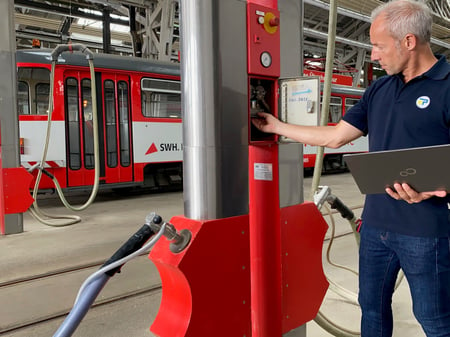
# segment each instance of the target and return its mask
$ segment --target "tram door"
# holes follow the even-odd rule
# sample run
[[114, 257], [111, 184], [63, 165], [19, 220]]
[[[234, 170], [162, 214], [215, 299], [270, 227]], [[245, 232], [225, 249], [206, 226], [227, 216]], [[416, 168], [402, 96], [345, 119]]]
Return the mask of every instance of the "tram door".
[[130, 81], [128, 76], [111, 73], [102, 73], [101, 78], [103, 115], [104, 149], [104, 161], [102, 165], [105, 171], [105, 183], [125, 183], [133, 180], [133, 175], [131, 143], [131, 113], [130, 109], [131, 105], [130, 96]]
[[[102, 74], [96, 74], [97, 110], [99, 131], [100, 183], [110, 183], [127, 182], [132, 180], [132, 169], [130, 135], [129, 80], [127, 76], [121, 76]], [[67, 135], [67, 187], [90, 186], [94, 184], [95, 168], [93, 125], [93, 116], [90, 73], [73, 70], [64, 72], [65, 106], [66, 129]]]

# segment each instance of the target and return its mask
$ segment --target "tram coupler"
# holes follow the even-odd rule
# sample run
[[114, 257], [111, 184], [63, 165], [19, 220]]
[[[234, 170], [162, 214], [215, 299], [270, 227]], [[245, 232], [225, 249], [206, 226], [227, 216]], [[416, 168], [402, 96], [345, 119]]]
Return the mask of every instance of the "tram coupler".
[[146, 221], [152, 229], [156, 232], [160, 229], [163, 224], [165, 224], [165, 229], [163, 235], [171, 242], [169, 248], [172, 253], [179, 253], [185, 249], [189, 244], [191, 240], [192, 236], [191, 232], [187, 229], [183, 229], [178, 232], [173, 224], [163, 221], [162, 217], [153, 212], [146, 216]]

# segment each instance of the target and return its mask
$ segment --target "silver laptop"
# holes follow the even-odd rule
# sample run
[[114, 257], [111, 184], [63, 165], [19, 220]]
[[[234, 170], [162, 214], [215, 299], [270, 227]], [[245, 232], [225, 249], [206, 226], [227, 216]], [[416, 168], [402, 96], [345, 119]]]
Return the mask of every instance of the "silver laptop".
[[450, 191], [450, 144], [443, 145], [396, 150], [344, 155], [344, 159], [352, 174], [358, 187], [363, 194], [370, 194], [385, 193], [385, 188], [389, 186], [392, 187], [394, 182], [407, 183], [418, 192], [441, 190], [439, 189]]

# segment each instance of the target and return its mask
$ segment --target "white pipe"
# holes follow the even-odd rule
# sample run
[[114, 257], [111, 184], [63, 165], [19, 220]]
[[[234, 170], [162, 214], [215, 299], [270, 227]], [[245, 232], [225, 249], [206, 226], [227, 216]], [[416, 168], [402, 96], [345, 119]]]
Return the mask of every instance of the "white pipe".
[[[40, 168], [37, 174], [35, 185], [33, 192], [34, 204], [29, 208], [30, 212], [37, 220], [46, 225], [55, 227], [68, 226], [80, 222], [81, 218], [75, 215], [70, 215], [54, 216], [40, 210], [37, 201], [37, 196], [43, 168], [47, 157], [48, 147], [50, 140], [50, 133], [52, 121], [53, 105], [54, 78], [56, 63], [59, 54], [69, 47], [65, 45], [58, 45], [52, 53], [51, 79], [50, 80], [48, 116], [47, 130], [40, 164]], [[100, 170], [98, 118], [96, 94], [95, 73], [92, 56], [94, 55], [83, 45], [72, 45], [72, 48], [79, 50], [87, 54], [89, 64], [91, 79], [91, 93], [92, 103], [93, 125], [94, 151], [94, 184], [89, 199], [82, 205], [77, 207], [70, 205], [66, 199], [56, 178], [52, 178], [59, 196], [65, 207], [74, 211], [80, 211], [85, 209], [93, 203], [97, 194], [99, 186], [99, 174]], [[66, 219], [64, 221], [56, 223], [45, 218], [56, 220]]]

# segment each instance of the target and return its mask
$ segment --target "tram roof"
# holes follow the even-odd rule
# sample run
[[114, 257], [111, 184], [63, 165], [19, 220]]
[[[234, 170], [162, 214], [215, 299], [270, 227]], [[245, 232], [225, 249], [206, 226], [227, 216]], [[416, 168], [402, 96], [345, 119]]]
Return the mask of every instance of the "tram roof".
[[[163, 74], [167, 75], [180, 76], [180, 68], [179, 64], [152, 60], [133, 57], [99, 53], [93, 54], [94, 67], [112, 69], [153, 73]], [[51, 64], [51, 57], [52, 49], [25, 49], [16, 51], [16, 62]], [[88, 61], [85, 55], [79, 52], [63, 52], [58, 58], [57, 64], [65, 64], [79, 66], [88, 66]]]

